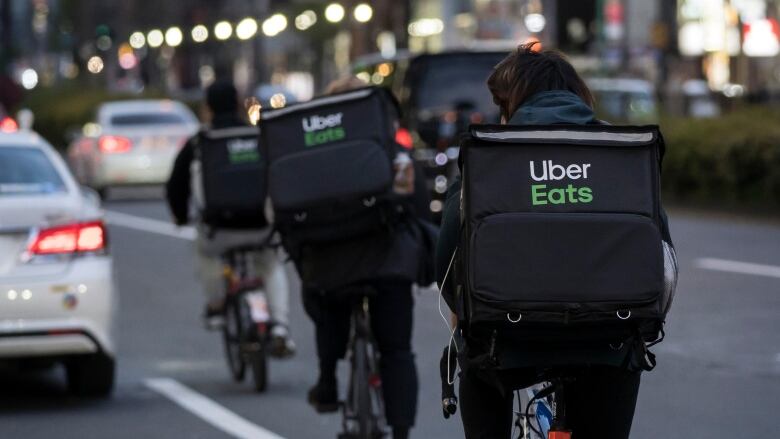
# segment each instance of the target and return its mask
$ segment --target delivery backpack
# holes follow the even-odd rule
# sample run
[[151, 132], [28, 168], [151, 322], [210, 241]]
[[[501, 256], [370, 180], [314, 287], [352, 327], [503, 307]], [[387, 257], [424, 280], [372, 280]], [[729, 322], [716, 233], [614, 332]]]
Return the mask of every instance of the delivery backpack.
[[274, 223], [282, 238], [288, 252], [294, 253], [294, 247], [307, 244], [330, 243], [366, 234], [386, 226], [394, 212], [392, 204], [393, 162], [395, 155], [394, 122], [398, 117], [397, 105], [390, 92], [379, 88], [365, 88], [317, 98], [307, 102], [262, 113], [261, 136], [262, 149], [268, 162], [268, 191], [274, 210]]
[[249, 229], [262, 228], [268, 225], [264, 212], [266, 196], [265, 165], [258, 148], [257, 136], [258, 128], [249, 126], [240, 126], [203, 131], [199, 133], [195, 147], [195, 153], [200, 165], [203, 193], [203, 199], [201, 209], [201, 219], [207, 225], [215, 228], [236, 229]]
[[[659, 193], [660, 168], [665, 145], [657, 126], [552, 125], [548, 126], [475, 125], [464, 138], [460, 149], [462, 178], [461, 237], [456, 259], [457, 283], [455, 303], [461, 328], [470, 331], [523, 343], [574, 345], [581, 347], [588, 343], [620, 347], [625, 344], [641, 345], [639, 357], [654, 362], [644, 344], [659, 340], [671, 298], [665, 289], [664, 264]], [[652, 368], [652, 364], [644, 364], [640, 368]]]

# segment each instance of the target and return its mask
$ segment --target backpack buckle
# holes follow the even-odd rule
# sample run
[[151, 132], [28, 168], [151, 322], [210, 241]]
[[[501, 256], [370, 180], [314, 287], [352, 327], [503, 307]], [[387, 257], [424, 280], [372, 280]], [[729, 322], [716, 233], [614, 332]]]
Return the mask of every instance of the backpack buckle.
[[618, 310], [616, 313], [617, 317], [621, 320], [628, 320], [631, 316], [631, 311], [629, 310], [621, 311], [623, 310]]
[[511, 315], [513, 313], [508, 312], [506, 316], [507, 316], [508, 321], [512, 323], [516, 323], [520, 322], [522, 318], [522, 314], [518, 312], [517, 314], [517, 318], [515, 319], [513, 319]]

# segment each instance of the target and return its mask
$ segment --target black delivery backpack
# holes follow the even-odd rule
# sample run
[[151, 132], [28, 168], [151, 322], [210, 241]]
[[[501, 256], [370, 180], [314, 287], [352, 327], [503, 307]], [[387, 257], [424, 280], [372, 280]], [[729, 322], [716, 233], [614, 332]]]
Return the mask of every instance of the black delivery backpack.
[[487, 333], [509, 333], [527, 343], [606, 343], [617, 347], [629, 342], [649, 343], [659, 339], [671, 299], [664, 290], [664, 248], [662, 242], [659, 191], [660, 167], [665, 144], [657, 126], [554, 125], [543, 126], [473, 125], [461, 144], [462, 190], [461, 237], [456, 266], [458, 286], [456, 293], [457, 312], [462, 328], [491, 328]]
[[203, 131], [198, 135], [195, 151], [196, 157], [200, 161], [204, 200], [201, 213], [202, 221], [211, 227], [229, 229], [253, 229], [266, 227], [268, 223], [264, 213], [266, 193], [265, 165], [258, 148], [257, 127], [247, 126], [239, 126]]
[[395, 157], [394, 122], [399, 117], [397, 103], [387, 90], [371, 87], [316, 98], [307, 102], [262, 113], [261, 134], [262, 149], [268, 164], [267, 182], [269, 195], [274, 209], [274, 223], [289, 252], [292, 241], [297, 245], [335, 242], [369, 233], [385, 226], [393, 213], [391, 207], [393, 175], [393, 161]]

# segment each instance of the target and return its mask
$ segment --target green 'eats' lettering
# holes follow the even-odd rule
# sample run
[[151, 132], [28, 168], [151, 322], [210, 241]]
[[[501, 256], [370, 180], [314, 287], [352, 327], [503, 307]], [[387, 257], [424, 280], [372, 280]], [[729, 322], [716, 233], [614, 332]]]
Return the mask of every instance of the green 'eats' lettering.
[[305, 132], [304, 137], [305, 145], [308, 147], [343, 139], [346, 135], [344, 128], [339, 126], [311, 132]]
[[576, 187], [570, 184], [565, 188], [554, 188], [547, 191], [547, 185], [531, 185], [531, 191], [532, 205], [537, 206], [537, 205], [556, 204], [556, 205], [570, 203], [591, 203], [593, 199], [592, 189], [588, 187]]

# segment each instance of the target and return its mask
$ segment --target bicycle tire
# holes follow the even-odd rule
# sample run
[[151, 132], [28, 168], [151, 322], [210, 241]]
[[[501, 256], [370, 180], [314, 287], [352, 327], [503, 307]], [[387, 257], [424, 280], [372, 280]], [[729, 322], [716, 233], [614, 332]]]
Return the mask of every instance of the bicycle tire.
[[263, 348], [249, 354], [249, 361], [251, 368], [254, 383], [254, 387], [257, 392], [261, 393], [267, 391], [268, 381], [268, 362], [266, 352]]
[[244, 381], [246, 370], [246, 363], [243, 356], [242, 349], [242, 342], [243, 338], [242, 333], [243, 324], [242, 319], [242, 313], [237, 300], [233, 297], [230, 297], [226, 300], [224, 313], [225, 321], [223, 328], [223, 341], [228, 368], [234, 381], [239, 382]]
[[371, 398], [369, 386], [369, 372], [367, 339], [362, 338], [358, 338], [355, 343], [354, 350], [354, 369], [353, 374], [355, 381], [356, 401], [356, 406], [354, 409], [357, 425], [357, 437], [360, 439], [374, 439], [374, 421], [371, 406]]

